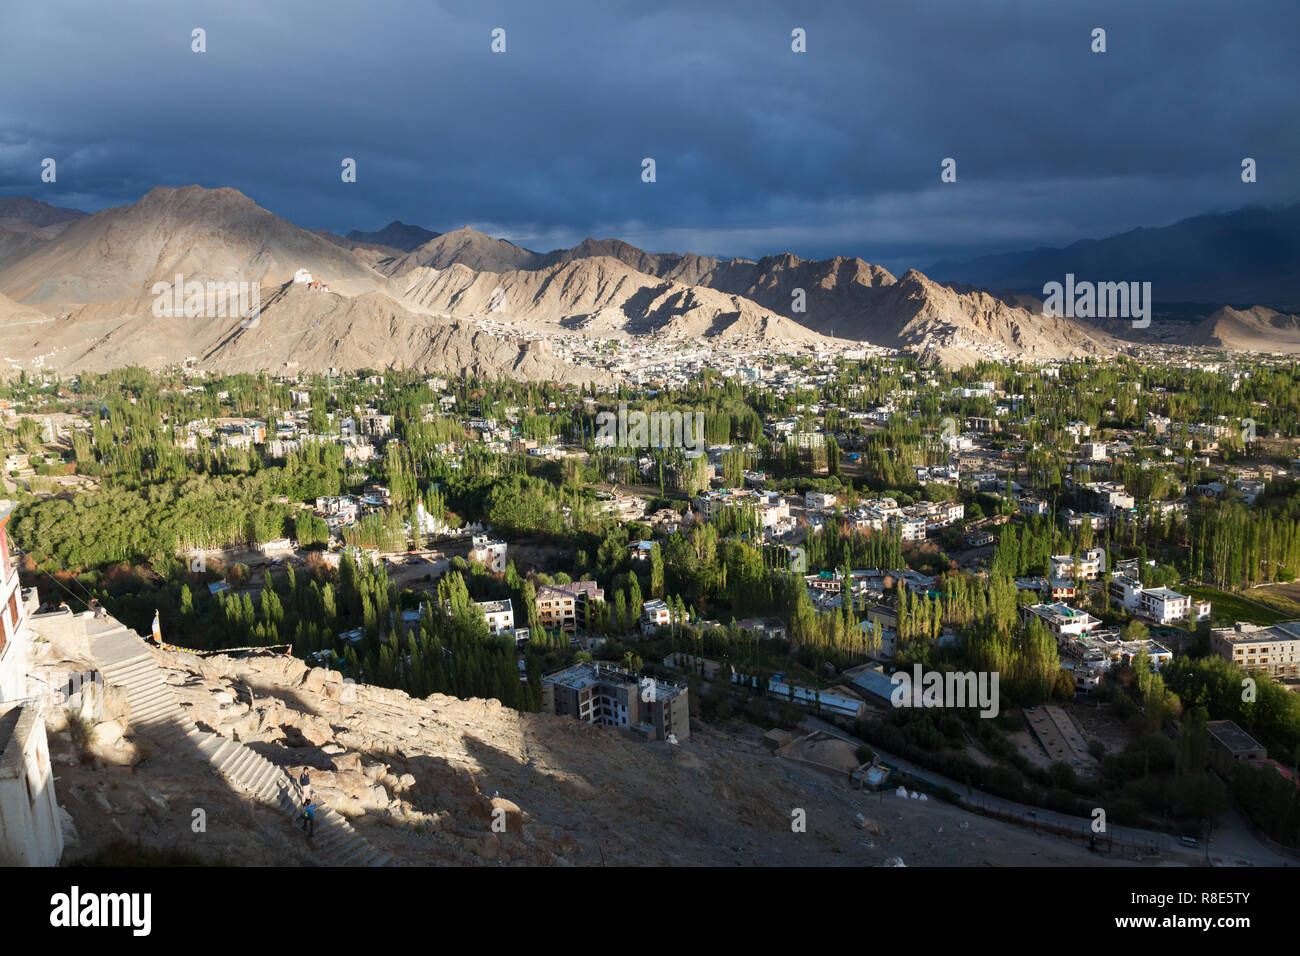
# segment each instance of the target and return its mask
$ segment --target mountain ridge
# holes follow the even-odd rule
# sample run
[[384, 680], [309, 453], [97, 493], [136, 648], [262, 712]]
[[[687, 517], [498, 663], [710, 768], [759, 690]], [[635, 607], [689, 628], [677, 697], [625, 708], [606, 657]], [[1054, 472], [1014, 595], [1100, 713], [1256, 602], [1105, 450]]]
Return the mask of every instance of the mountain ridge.
[[1252, 303], [1283, 309], [1300, 308], [1300, 277], [1294, 265], [1300, 261], [1300, 203], [1275, 206], [1248, 206], [1231, 211], [1189, 217], [1161, 227], [1141, 227], [1108, 237], [1082, 240], [1060, 247], [1046, 246], [962, 260], [939, 260], [926, 270], [933, 278], [992, 288], [1037, 293], [1048, 281], [1062, 281], [1067, 272], [1090, 281], [1150, 280], [1157, 302], [1214, 302], [1222, 304]]
[[[328, 296], [365, 297], [363, 327], [406, 343], [387, 359], [399, 364], [431, 361], [423, 342], [439, 338], [426, 319], [527, 321], [535, 334], [641, 335], [806, 345], [853, 341], [913, 352], [928, 361], [957, 366], [985, 358], [1047, 360], [1112, 353], [1126, 344], [1094, 324], [1046, 316], [1034, 298], [1007, 296], [937, 281], [912, 268], [899, 277], [856, 256], [806, 260], [786, 251], [755, 260], [649, 252], [615, 238], [588, 238], [570, 248], [539, 252], [467, 227], [439, 234], [395, 220], [376, 233], [312, 231], [282, 219], [235, 189], [156, 186], [137, 202], [77, 218], [52, 237], [11, 240], [11, 258], [0, 258], [0, 292], [22, 305], [87, 321], [86, 334], [116, 308], [121, 316], [133, 316], [158, 281], [245, 282], [274, 291], [304, 268], [329, 286]], [[293, 321], [320, 334], [341, 315], [333, 298], [322, 297], [293, 312]], [[306, 337], [294, 349], [331, 362], [349, 361], [345, 349], [316, 349]], [[40, 330], [58, 344], [74, 332], [61, 324]], [[408, 242], [431, 235], [412, 249], [362, 240], [361, 236]], [[353, 347], [373, 363], [384, 352], [354, 340]], [[407, 327], [418, 329], [419, 343], [404, 335]], [[377, 311], [400, 323], [384, 326]], [[214, 362], [230, 358], [217, 350]]]

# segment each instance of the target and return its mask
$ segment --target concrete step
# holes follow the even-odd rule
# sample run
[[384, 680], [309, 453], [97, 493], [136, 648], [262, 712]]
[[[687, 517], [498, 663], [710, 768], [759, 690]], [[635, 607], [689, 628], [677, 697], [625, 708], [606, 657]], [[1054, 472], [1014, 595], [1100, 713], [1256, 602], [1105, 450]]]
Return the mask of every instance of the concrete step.
[[353, 831], [343, 837], [336, 846], [336, 852], [341, 856], [349, 855], [355, 852], [363, 852], [369, 847], [360, 836], [360, 835]]
[[233, 751], [229, 759], [221, 768], [223, 775], [235, 780], [239, 779], [240, 770], [249, 762], [253, 755], [247, 748], [239, 746], [237, 750]]
[[130, 718], [132, 722], [143, 723], [164, 714], [180, 717], [179, 709], [174, 700], [158, 697], [153, 697], [131, 708]]
[[[300, 825], [304, 797], [295, 782], [276, 764], [245, 745], [212, 732], [200, 730], [176, 698], [174, 688], [166, 682], [149, 646], [138, 636], [120, 625], [93, 636], [92, 648], [105, 683], [124, 690], [132, 727], [174, 748], [187, 750], [206, 760], [208, 765], [239, 787], [271, 805], [296, 825]], [[312, 841], [316, 851], [335, 865], [379, 866], [391, 864], [391, 859], [374, 848], [343, 816], [327, 806], [318, 804]]]
[[249, 788], [260, 793], [275, 776], [276, 770], [269, 762], [263, 760], [261, 764], [249, 778], [248, 783]]
[[105, 675], [105, 679], [118, 683], [127, 683], [145, 676], [155, 676], [161, 681], [161, 674], [151, 656], [133, 659], [125, 661], [102, 665], [101, 672]]
[[179, 708], [174, 696], [160, 686], [147, 689], [143, 689], [137, 693], [129, 694], [127, 700], [132, 713], [137, 714], [150, 709], [159, 704]]
[[367, 866], [372, 865], [374, 861], [381, 855], [373, 846], [367, 845], [364, 851], [355, 860], [355, 865]]
[[209, 761], [215, 770], [220, 771], [222, 764], [228, 760], [234, 753], [235, 749], [238, 745], [228, 738], [217, 738], [221, 741], [216, 748], [209, 755]]

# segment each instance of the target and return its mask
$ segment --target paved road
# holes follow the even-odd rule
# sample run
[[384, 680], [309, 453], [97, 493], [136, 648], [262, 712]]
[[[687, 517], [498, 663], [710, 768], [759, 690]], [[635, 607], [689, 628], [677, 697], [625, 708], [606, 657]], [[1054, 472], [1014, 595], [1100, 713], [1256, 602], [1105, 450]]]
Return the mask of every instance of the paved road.
[[[976, 790], [897, 756], [889, 754], [819, 718], [808, 715], [800, 725], [807, 729], [823, 731], [856, 746], [866, 744], [887, 764], [934, 785], [943, 786], [962, 796], [969, 806], [1019, 817], [1025, 825], [1047, 824], [1069, 830], [1085, 838], [1091, 833], [1091, 819], [1064, 814], [1015, 802]], [[1286, 866], [1296, 863], [1280, 855], [1254, 837], [1241, 819], [1233, 812], [1214, 833], [1210, 848], [1210, 858], [1213, 863], [1224, 865]], [[1108, 825], [1108, 836], [1132, 844], [1153, 846], [1164, 856], [1192, 864], [1205, 859], [1205, 849], [1190, 850], [1169, 834], [1126, 826]]]

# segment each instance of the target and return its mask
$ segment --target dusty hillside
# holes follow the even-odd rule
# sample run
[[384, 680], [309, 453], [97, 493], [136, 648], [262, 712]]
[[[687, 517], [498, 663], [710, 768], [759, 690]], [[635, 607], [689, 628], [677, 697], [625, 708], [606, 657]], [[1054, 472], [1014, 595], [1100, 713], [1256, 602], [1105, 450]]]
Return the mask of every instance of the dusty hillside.
[[406, 311], [380, 292], [350, 298], [290, 285], [263, 301], [262, 315], [254, 328], [237, 327], [203, 355], [204, 362], [229, 371], [265, 368], [289, 355], [303, 369], [354, 368], [408, 368], [431, 373], [453, 375], [501, 376], [569, 382], [604, 381], [604, 373], [568, 364], [528, 348], [523, 341], [493, 337], [469, 324]]
[[200, 367], [230, 371], [407, 368], [439, 375], [465, 374], [572, 382], [605, 381], [605, 373], [565, 363], [531, 348], [524, 341], [490, 336], [470, 324], [410, 312], [379, 292], [350, 297], [291, 284], [262, 290], [261, 313], [254, 325], [236, 314], [223, 317], [154, 317], [152, 299], [95, 304], [50, 322], [0, 325], [0, 356], [21, 365], [69, 370], [105, 371], [128, 364], [162, 367], [194, 358]]
[[547, 321], [562, 327], [596, 332], [616, 330], [637, 334], [660, 333], [685, 337], [756, 335], [795, 342], [813, 342], [821, 336], [742, 297], [651, 277], [614, 258], [601, 256], [567, 261], [543, 268], [513, 270], [501, 273], [476, 271], [458, 263], [444, 269], [422, 268], [405, 273], [406, 285], [399, 287], [404, 301], [423, 309], [457, 315], [493, 315]]
[[[453, 248], [442, 246], [437, 261], [470, 267], [462, 272], [451, 269], [432, 274], [413, 265], [411, 258], [392, 273], [408, 282], [400, 290], [414, 303], [441, 310], [501, 311], [530, 318], [547, 318], [590, 329], [626, 327], [631, 332], [680, 330], [683, 335], [730, 334], [754, 333], [811, 342], [803, 330], [914, 351], [929, 360], [959, 366], [984, 358], [1053, 359], [1110, 352], [1119, 344], [1102, 329], [1073, 319], [1045, 317], [1032, 298], [999, 297], [977, 289], [962, 290], [942, 286], [912, 269], [901, 278], [856, 257], [808, 261], [787, 253], [755, 261], [645, 252], [620, 240], [587, 240], [571, 249], [538, 255], [508, 244], [510, 270], [484, 273], [475, 263], [497, 260], [482, 251], [499, 249], [497, 241], [465, 229]], [[802, 290], [803, 311], [795, 311], [798, 290]]]
[[40, 318], [44, 315], [44, 311], [16, 302], [0, 293], [0, 324], [14, 320], [23, 320]]
[[966, 365], [980, 357], [1007, 355], [1028, 359], [1049, 360], [1084, 355], [1110, 355], [1120, 343], [1098, 327], [1079, 320], [1033, 313], [986, 292], [958, 293], [930, 280], [915, 270], [909, 270], [897, 283], [882, 290], [876, 319], [888, 328], [899, 322], [898, 341], [950, 367]]
[[1237, 310], [1230, 307], [1221, 308], [1195, 327], [1188, 337], [1187, 344], [1241, 351], [1292, 353], [1300, 352], [1300, 316], [1276, 311], [1266, 307], [1258, 306], [1247, 310]]
[[[707, 728], [679, 746], [646, 744], [565, 718], [516, 713], [492, 701], [460, 700], [436, 694], [419, 701], [397, 692], [357, 685], [350, 700], [335, 675], [277, 654], [238, 659], [156, 651], [155, 656], [182, 706], [200, 726], [239, 740], [297, 778], [305, 768], [315, 795], [350, 820], [364, 838], [402, 864], [623, 865], [879, 865], [896, 856], [909, 865], [1090, 865], [1103, 861], [1068, 843], [969, 814], [935, 801], [908, 801], [851, 790], [840, 777], [773, 757], [750, 727]], [[59, 799], [71, 815], [80, 839], [67, 853], [72, 860], [116, 837], [138, 838], [152, 846], [177, 846], [236, 864], [329, 864], [290, 822], [228, 787], [207, 765], [180, 750], [157, 749], [144, 739], [123, 738], [112, 696], [80, 759], [57, 712], [51, 715], [51, 747], [58, 774]], [[77, 649], [45, 644], [38, 649], [37, 674], [84, 668], [87, 663]], [[196, 836], [189, 826], [196, 807], [206, 811], [208, 831]], [[493, 809], [505, 811], [506, 833], [491, 831]], [[806, 832], [795, 832], [790, 823], [795, 809], [806, 813]]]
[[[896, 348], [906, 348], [945, 365], [958, 366], [989, 357], [1048, 359], [1106, 352], [1115, 347], [1111, 336], [1069, 318], [1049, 318], [1024, 306], [976, 289], [964, 293], [933, 282], [914, 269], [896, 279], [888, 271], [853, 257], [806, 261], [787, 254], [750, 263], [739, 260], [721, 264], [700, 279], [704, 284], [742, 295], [782, 315], [786, 315], [819, 332]], [[804, 289], [806, 313], [798, 314], [791, 311], [796, 289]]]
[[[575, 247], [527, 259], [519, 268], [545, 275], [574, 275], [573, 266], [613, 258], [639, 273], [704, 290], [725, 293], [740, 316], [770, 312], [822, 334], [915, 351], [928, 359], [955, 366], [990, 357], [1061, 358], [1081, 354], [1105, 354], [1117, 345], [1112, 336], [1097, 327], [1068, 318], [1049, 318], [1041, 314], [1041, 304], [1030, 297], [996, 296], [979, 289], [950, 288], [933, 282], [914, 269], [900, 278], [859, 258], [838, 257], [809, 261], [787, 253], [755, 261], [670, 254], [649, 254], [620, 240], [587, 240]], [[804, 311], [795, 312], [796, 290], [802, 290]], [[687, 334], [701, 334], [695, 327]]]
[[70, 221], [60, 221], [42, 226], [33, 224], [20, 219], [0, 217], [0, 270], [40, 249], [68, 228]]
[[177, 273], [198, 281], [248, 281], [279, 284], [304, 265], [328, 275], [331, 286], [354, 295], [380, 287], [380, 277], [358, 257], [309, 231], [277, 217], [234, 189], [173, 188], [157, 187], [132, 206], [116, 207], [76, 220], [54, 240], [0, 270], [0, 291], [27, 304], [61, 306], [132, 299], [149, 294], [154, 281], [172, 281]]

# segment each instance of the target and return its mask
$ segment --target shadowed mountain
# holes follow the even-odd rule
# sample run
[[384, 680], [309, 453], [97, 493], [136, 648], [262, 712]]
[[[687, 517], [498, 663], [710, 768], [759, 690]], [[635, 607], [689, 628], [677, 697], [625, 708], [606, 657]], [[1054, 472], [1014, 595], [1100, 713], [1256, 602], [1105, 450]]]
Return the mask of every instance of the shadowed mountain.
[[1196, 216], [1161, 228], [1141, 228], [1104, 239], [1079, 241], [1063, 248], [1043, 248], [981, 257], [965, 261], [940, 260], [928, 270], [932, 277], [991, 288], [1039, 294], [1048, 281], [1062, 282], [1067, 272], [1088, 281], [1150, 281], [1155, 302], [1209, 302], [1231, 304], [1261, 304], [1288, 309], [1300, 308], [1300, 209], [1299, 204], [1273, 208], [1249, 207], [1225, 214]]
[[395, 220], [377, 232], [367, 232], [353, 229], [345, 238], [353, 242], [384, 246], [407, 252], [413, 251], [422, 245], [438, 237], [440, 234], [424, 228]]
[[0, 224], [10, 221], [22, 222], [39, 228], [72, 221], [87, 216], [84, 212], [74, 209], [53, 206], [44, 202], [25, 197], [0, 198]]

